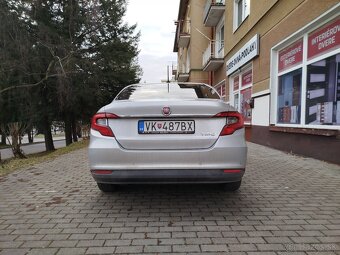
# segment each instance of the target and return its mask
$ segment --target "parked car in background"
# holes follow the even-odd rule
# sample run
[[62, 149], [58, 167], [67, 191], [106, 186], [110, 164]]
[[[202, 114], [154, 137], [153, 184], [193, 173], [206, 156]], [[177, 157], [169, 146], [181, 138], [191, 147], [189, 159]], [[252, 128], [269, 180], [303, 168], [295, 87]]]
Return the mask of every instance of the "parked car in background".
[[243, 118], [233, 107], [223, 101], [215, 89], [209, 85], [193, 83], [163, 83], [161, 84], [134, 84], [123, 89], [111, 103], [101, 108], [92, 118], [89, 151], [89, 159], [91, 172], [100, 189], [105, 192], [113, 191], [117, 184], [158, 183], [219, 183], [229, 190], [236, 190], [240, 187], [246, 164], [247, 148], [245, 140]]

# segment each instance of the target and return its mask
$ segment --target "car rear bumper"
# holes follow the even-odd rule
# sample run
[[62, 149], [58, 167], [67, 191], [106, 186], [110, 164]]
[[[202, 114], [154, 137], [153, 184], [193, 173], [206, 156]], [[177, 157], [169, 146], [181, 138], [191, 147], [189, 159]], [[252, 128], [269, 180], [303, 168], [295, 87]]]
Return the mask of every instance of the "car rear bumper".
[[133, 184], [146, 183], [150, 184], [157, 183], [168, 183], [166, 184], [175, 183], [223, 183], [236, 182], [241, 180], [244, 173], [244, 169], [233, 170], [230, 172], [224, 172], [224, 170], [201, 170], [166, 170], [115, 170], [108, 174], [96, 174], [95, 170], [91, 171], [93, 178], [99, 183], [122, 184]]
[[[89, 148], [89, 159], [90, 167], [93, 176], [96, 181], [102, 183], [218, 183], [235, 182], [241, 180], [246, 167], [247, 147], [244, 138], [244, 130], [237, 130], [233, 135], [227, 136], [221, 136], [212, 147], [205, 149], [171, 150], [129, 150], [122, 148], [116, 140], [112, 137], [103, 137], [99, 135], [95, 131], [91, 131], [91, 138]], [[92, 170], [111, 170], [112, 174], [99, 175], [95, 174]], [[224, 170], [243, 170], [239, 173], [225, 173]]]

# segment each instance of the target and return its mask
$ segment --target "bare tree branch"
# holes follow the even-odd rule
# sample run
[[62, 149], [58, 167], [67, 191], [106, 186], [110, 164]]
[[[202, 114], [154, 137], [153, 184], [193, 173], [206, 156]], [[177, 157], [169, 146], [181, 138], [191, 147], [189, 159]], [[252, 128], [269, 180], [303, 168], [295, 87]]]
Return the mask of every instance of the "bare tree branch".
[[29, 88], [37, 86], [42, 84], [43, 82], [52, 77], [59, 76], [57, 75], [50, 75], [50, 72], [54, 64], [54, 63], [53, 59], [49, 64], [49, 65], [46, 71], [45, 77], [38, 82], [33, 84], [25, 84], [17, 86], [10, 86], [4, 89], [0, 90], [0, 94], [1, 94], [7, 91], [20, 88]]

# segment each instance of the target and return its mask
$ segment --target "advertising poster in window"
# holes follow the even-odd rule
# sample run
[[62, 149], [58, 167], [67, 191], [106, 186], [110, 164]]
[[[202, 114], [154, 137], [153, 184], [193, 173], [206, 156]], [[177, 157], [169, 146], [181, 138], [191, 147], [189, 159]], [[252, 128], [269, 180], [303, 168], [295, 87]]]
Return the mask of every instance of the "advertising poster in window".
[[225, 97], [225, 84], [224, 82], [221, 86], [221, 93], [222, 97]]
[[278, 103], [278, 123], [293, 124], [300, 124], [301, 98], [301, 82], [302, 70], [301, 68], [283, 75], [279, 77]]
[[234, 92], [235, 90], [236, 92], [239, 88], [239, 76], [238, 75], [234, 78], [233, 83]]
[[252, 84], [252, 70], [250, 70], [242, 74], [242, 87], [244, 87], [248, 85]]
[[221, 96], [224, 97], [226, 96], [226, 88], [224, 83], [222, 86], [221, 84]]
[[244, 120], [246, 123], [250, 123], [251, 121], [251, 117], [252, 117], [250, 104], [252, 91], [250, 86], [250, 88], [245, 89], [240, 91], [240, 105], [241, 107], [240, 111], [244, 118]]
[[239, 106], [239, 94], [237, 93], [238, 94], [234, 94], [234, 106], [237, 111], [240, 111]]
[[307, 82], [306, 105], [306, 124], [317, 125], [340, 125], [340, 54], [337, 54], [328, 58], [318, 61], [307, 66]]
[[312, 32], [308, 37], [308, 59], [310, 59], [337, 48], [339, 48], [340, 42], [340, 17], [337, 18], [337, 19], [330, 22], [315, 32]]
[[288, 47], [280, 51], [278, 61], [279, 61], [278, 66], [279, 72], [281, 72], [287, 69], [295, 66], [302, 63], [303, 55], [303, 41], [302, 39]]

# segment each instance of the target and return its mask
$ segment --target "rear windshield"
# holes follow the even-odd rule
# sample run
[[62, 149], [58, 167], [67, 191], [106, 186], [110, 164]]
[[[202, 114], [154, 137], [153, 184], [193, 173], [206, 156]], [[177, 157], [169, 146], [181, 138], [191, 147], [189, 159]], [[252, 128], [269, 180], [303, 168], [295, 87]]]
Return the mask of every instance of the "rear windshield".
[[137, 100], [160, 99], [196, 99], [200, 98], [213, 99], [220, 99], [220, 97], [216, 90], [211, 87], [207, 85], [202, 84], [186, 83], [164, 83], [160, 84], [139, 84], [131, 85], [123, 89], [117, 96], [114, 100]]

